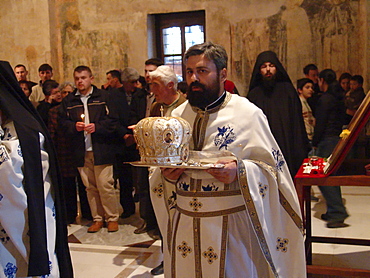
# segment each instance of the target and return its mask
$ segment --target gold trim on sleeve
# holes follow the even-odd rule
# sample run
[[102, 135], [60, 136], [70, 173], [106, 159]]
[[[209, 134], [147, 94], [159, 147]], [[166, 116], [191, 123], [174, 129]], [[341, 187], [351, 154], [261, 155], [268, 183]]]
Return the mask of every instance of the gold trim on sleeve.
[[301, 218], [293, 209], [290, 204], [280, 190], [279, 191], [279, 197], [280, 203], [289, 215], [297, 227], [298, 227], [302, 234], [304, 234], [303, 222]]
[[275, 266], [273, 262], [271, 254], [265, 237], [263, 231], [262, 226], [258, 217], [257, 211], [250, 193], [249, 186], [246, 176], [246, 171], [245, 166], [242, 160], [238, 160], [238, 175], [240, 183], [240, 187], [244, 197], [248, 213], [250, 217], [251, 222], [257, 236], [259, 244], [266, 259], [271, 268], [271, 270], [277, 278], [279, 276]]

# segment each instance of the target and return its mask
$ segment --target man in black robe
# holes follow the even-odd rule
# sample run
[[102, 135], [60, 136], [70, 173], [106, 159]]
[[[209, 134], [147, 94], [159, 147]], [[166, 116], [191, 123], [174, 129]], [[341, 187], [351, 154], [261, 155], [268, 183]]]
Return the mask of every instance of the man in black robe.
[[[44, 197], [45, 187], [44, 183], [42, 159], [41, 155], [40, 136], [42, 133], [44, 140], [44, 148], [48, 155], [49, 172], [48, 173], [53, 193], [53, 200], [55, 208], [55, 229], [56, 233], [55, 244], [55, 251], [58, 261], [59, 277], [64, 278], [73, 278], [73, 273], [67, 238], [67, 230], [65, 218], [65, 209], [64, 202], [61, 191], [61, 176], [57, 165], [56, 154], [50, 137], [42, 120], [31, 103], [27, 98], [20, 87], [8, 62], [0, 61], [0, 110], [4, 117], [13, 121], [20, 145], [20, 152], [23, 159], [22, 171], [23, 177], [22, 185], [27, 197], [27, 224], [24, 231], [29, 237], [29, 242], [23, 243], [27, 245], [27, 270], [20, 269], [16, 266], [9, 270], [14, 275], [25, 271], [28, 276], [47, 276], [51, 272], [47, 241], [49, 228], [46, 218], [46, 206]], [[12, 235], [8, 235], [12, 241]], [[6, 242], [2, 240], [3, 245]], [[3, 175], [8, 173], [0, 173]]]
[[291, 82], [290, 78], [274, 52], [270, 51], [266, 51], [259, 54], [256, 61], [252, 75], [249, 91], [247, 98], [258, 107], [262, 109], [268, 120], [271, 131], [280, 147], [287, 162], [292, 177], [293, 179], [302, 163], [303, 159], [307, 157], [308, 151], [308, 141], [302, 115], [302, 107], [297, 93]]

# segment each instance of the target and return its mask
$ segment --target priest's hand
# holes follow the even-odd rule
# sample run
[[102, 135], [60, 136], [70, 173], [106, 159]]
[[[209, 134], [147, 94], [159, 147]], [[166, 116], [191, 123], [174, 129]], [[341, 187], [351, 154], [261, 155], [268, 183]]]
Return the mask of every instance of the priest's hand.
[[160, 167], [162, 174], [168, 181], [172, 182], [176, 182], [184, 171], [185, 171], [185, 168], [164, 168]]
[[226, 184], [230, 184], [231, 183], [237, 179], [237, 167], [236, 162], [235, 160], [227, 159], [222, 159], [218, 161], [217, 160], [216, 164], [224, 164], [225, 166], [224, 168], [218, 169], [210, 169], [206, 170], [206, 171], [218, 180]]

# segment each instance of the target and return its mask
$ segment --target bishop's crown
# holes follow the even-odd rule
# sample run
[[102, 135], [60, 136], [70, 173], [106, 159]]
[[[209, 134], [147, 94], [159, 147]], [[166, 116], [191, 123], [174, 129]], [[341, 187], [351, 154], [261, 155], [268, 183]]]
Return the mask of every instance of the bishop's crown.
[[139, 121], [134, 130], [134, 134], [141, 157], [141, 163], [152, 165], [163, 165], [180, 164], [183, 162], [187, 162], [189, 155], [189, 142], [191, 135], [191, 126], [187, 121], [179, 117], [148, 117]]

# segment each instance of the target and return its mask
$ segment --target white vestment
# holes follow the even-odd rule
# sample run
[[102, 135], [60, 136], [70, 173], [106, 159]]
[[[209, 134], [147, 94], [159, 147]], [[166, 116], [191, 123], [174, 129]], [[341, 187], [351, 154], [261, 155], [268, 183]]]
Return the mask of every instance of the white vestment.
[[267, 120], [262, 111], [243, 97], [226, 93], [225, 99], [221, 105], [206, 112], [194, 109], [186, 102], [173, 111], [172, 116], [185, 118], [193, 127], [193, 140], [190, 145], [191, 149], [199, 150], [203, 152], [228, 151], [234, 153], [238, 168], [238, 180], [230, 184], [221, 183], [203, 170], [186, 170], [175, 184], [161, 177], [159, 168], [152, 168], [150, 179], [151, 197], [163, 238], [165, 277], [278, 277], [295, 278], [306, 277], [302, 220], [297, 195], [286, 164], [279, 148], [270, 131]]
[[[4, 125], [4, 131], [0, 126], [0, 277], [8, 278], [11, 277], [26, 277], [28, 272], [29, 241], [28, 228], [27, 197], [23, 185], [24, 180], [23, 169], [23, 159], [19, 141], [12, 121]], [[45, 207], [47, 226], [47, 241], [49, 260], [50, 275], [45, 275], [42, 277], [59, 277], [59, 270], [55, 251], [56, 233], [55, 210], [50, 179], [48, 173], [49, 166], [48, 159], [48, 153], [43, 149], [44, 137], [40, 132], [41, 157], [42, 161], [44, 185]]]

